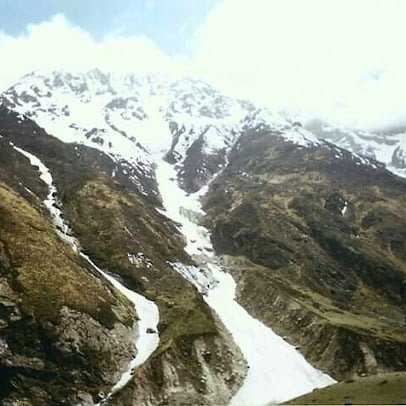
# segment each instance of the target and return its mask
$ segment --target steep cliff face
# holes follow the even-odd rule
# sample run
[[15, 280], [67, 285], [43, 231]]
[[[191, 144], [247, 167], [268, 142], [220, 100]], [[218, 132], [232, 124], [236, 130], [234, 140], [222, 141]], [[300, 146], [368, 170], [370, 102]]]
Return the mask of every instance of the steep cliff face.
[[255, 315], [297, 345], [309, 360], [338, 378], [386, 370], [405, 370], [406, 338], [404, 324], [404, 310], [400, 288], [406, 277], [405, 214], [406, 185], [404, 180], [391, 174], [372, 161], [368, 161], [327, 143], [304, 146], [287, 141], [279, 132], [257, 128], [244, 132], [229, 156], [229, 165], [213, 182], [204, 200], [204, 205], [207, 215], [205, 222], [212, 230], [212, 240], [217, 251], [226, 255], [225, 260], [239, 282], [239, 300]]
[[[10, 141], [40, 158], [52, 172], [65, 217], [83, 249], [101, 268], [112, 272], [129, 287], [156, 302], [160, 312], [159, 336], [160, 344], [152, 359], [137, 371], [137, 379], [126, 391], [143, 383], [153, 392], [134, 390], [128, 400], [132, 405], [144, 396], [149, 396], [152, 402], [161, 401], [168, 396], [174, 401], [199, 399], [208, 403], [213, 399], [222, 403], [226, 402], [238, 388], [245, 373], [244, 361], [238, 349], [195, 288], [169, 264], [180, 261], [193, 264], [183, 249], [184, 241], [172, 222], [159, 212], [160, 203], [153, 193], [145, 195], [129, 177], [124, 176], [125, 162], [121, 166], [99, 151], [84, 146], [66, 144], [48, 135], [31, 121], [3, 108], [0, 112], [0, 134], [5, 158], [1, 166], [9, 184], [14, 186], [28, 199], [26, 207], [46, 214], [41, 204], [46, 192], [28, 161], [11, 147]], [[118, 378], [134, 352], [132, 345], [134, 334], [124, 337], [124, 331], [133, 325], [134, 317], [128, 308], [126, 318], [117, 310], [121, 318], [115, 327], [115, 310], [118, 304], [103, 301], [98, 289], [78, 277], [70, 290], [63, 273], [45, 262], [41, 265], [39, 255], [32, 259], [31, 267], [53, 275], [44, 279], [56, 290], [48, 296], [39, 281], [30, 278], [30, 289], [40, 292], [41, 303], [36, 295], [33, 300], [36, 306], [58, 309], [54, 301], [60, 301], [58, 284], [63, 285], [69, 299], [77, 302], [61, 306], [61, 313], [66, 318], [59, 322], [66, 340], [82, 341], [93, 350], [82, 354], [81, 368], [89, 362], [89, 370], [84, 373], [97, 389], [91, 392], [95, 399], [99, 391], [106, 393]], [[39, 245], [52, 259], [62, 257], [55, 254], [59, 249], [83, 266], [82, 262], [57, 237], [50, 224], [49, 231], [58, 245], [54, 251], [43, 245], [41, 236], [33, 237], [37, 244], [27, 241], [28, 248], [34, 250]], [[68, 332], [76, 328], [77, 323], [89, 333], [78, 339]], [[95, 313], [95, 322], [81, 315], [82, 307]], [[77, 388], [68, 381], [60, 389], [77, 394]], [[17, 235], [13, 241], [13, 250], [24, 244]], [[92, 272], [85, 270], [94, 283], [104, 286]], [[96, 349], [93, 340], [108, 342]], [[105, 332], [97, 323], [103, 322], [111, 329]], [[94, 374], [101, 381], [98, 387], [92, 380]], [[113, 361], [106, 367], [106, 353]], [[50, 336], [48, 345], [57, 345]], [[114, 292], [127, 305], [127, 300]], [[29, 343], [23, 343], [22, 347], [30, 348]], [[10, 376], [10, 385], [16, 381]], [[156, 374], [163, 373], [158, 381]], [[57, 400], [66, 399], [61, 395]], [[45, 348], [45, 356], [50, 356]], [[99, 306], [96, 299], [102, 302]]]

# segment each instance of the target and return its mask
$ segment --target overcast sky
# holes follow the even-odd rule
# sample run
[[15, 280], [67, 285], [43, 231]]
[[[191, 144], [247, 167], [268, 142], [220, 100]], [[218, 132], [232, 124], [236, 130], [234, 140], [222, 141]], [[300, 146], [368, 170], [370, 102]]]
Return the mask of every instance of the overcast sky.
[[96, 67], [110, 71], [129, 71], [137, 73], [163, 72], [175, 76], [188, 74], [203, 77], [231, 95], [248, 98], [274, 109], [284, 109], [309, 115], [320, 115], [344, 122], [373, 127], [404, 121], [406, 102], [406, 58], [404, 50], [406, 35], [406, 1], [400, 0], [105, 0], [0, 0], [0, 89], [9, 86], [28, 71], [60, 69], [84, 70]]

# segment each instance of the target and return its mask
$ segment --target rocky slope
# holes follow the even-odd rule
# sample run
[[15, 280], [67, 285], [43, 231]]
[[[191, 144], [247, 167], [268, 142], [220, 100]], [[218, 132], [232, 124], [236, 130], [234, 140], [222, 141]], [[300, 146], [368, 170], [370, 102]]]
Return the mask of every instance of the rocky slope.
[[401, 286], [406, 279], [406, 234], [405, 214], [406, 182], [378, 166], [375, 161], [369, 161], [327, 143], [310, 141], [287, 140], [284, 134], [259, 123], [256, 127], [247, 128], [229, 155], [229, 165], [212, 183], [203, 201], [207, 216], [205, 222], [212, 230], [212, 240], [218, 253], [225, 255], [224, 261], [238, 280], [240, 302], [256, 316], [301, 348], [306, 357], [320, 368], [331, 373], [337, 379], [382, 371], [405, 370], [406, 338], [404, 319], [404, 299], [401, 295]]
[[[51, 169], [70, 226], [85, 252], [103, 269], [107, 269], [123, 279], [126, 285], [155, 301], [160, 311], [160, 345], [151, 360], [136, 373], [145, 384], [145, 391], [135, 389], [130, 399], [135, 403], [145, 399], [153, 405], [168, 397], [174, 403], [184, 399], [199, 399], [200, 403], [225, 402], [241, 383], [244, 372], [244, 364], [241, 355], [224, 329], [192, 285], [183, 279], [168, 263], [177, 261], [192, 262], [183, 249], [183, 240], [172, 223], [156, 210], [154, 195], [146, 197], [128, 177], [120, 183], [120, 176], [111, 177], [114, 167], [119, 174], [125, 170], [108, 156], [88, 147], [66, 144], [48, 135], [30, 120], [21, 118], [6, 109], [0, 108], [0, 133], [5, 159], [1, 161], [2, 173], [10, 186], [27, 199], [27, 209], [45, 213], [40, 203], [45, 192], [38, 176], [24, 157], [13, 151], [10, 142], [38, 156]], [[52, 317], [47, 307], [58, 310], [55, 300], [64, 303], [64, 296], [58, 291], [66, 289], [69, 301], [66, 306], [67, 317], [76, 317], [68, 312], [70, 308], [77, 312], [92, 311], [90, 315], [109, 329], [105, 334], [123, 342], [117, 348], [115, 342], [100, 351], [86, 352], [76, 368], [83, 368], [90, 363], [82, 372], [93, 390], [89, 391], [94, 397], [101, 389], [105, 394], [117, 380], [133, 353], [132, 346], [124, 353], [126, 340], [114, 328], [115, 318], [121, 317], [125, 327], [134, 320], [127, 302], [119, 294], [115, 293], [125, 303], [128, 314], [125, 319], [117, 304], [113, 302], [114, 297], [103, 299], [99, 279], [90, 273], [88, 280], [76, 278], [69, 285], [69, 276], [60, 271], [55, 277], [47, 277], [49, 295], [32, 273], [26, 274], [27, 292], [23, 295], [31, 300], [30, 305], [43, 311], [33, 323], [25, 327], [27, 336], [36, 334], [36, 323], [42, 323], [41, 317]], [[46, 250], [53, 261], [61, 257], [62, 264], [68, 260], [55, 253], [59, 250], [70, 258], [75, 256], [57, 237], [50, 224], [48, 231], [53, 239], [46, 246], [40, 236], [25, 241], [22, 236], [27, 230], [13, 237], [13, 251], [24, 245], [35, 253], [29, 269], [38, 269], [40, 276], [45, 272], [55, 274], [58, 265], [39, 264], [40, 253]], [[64, 366], [64, 377], [61, 393], [49, 394], [46, 384], [44, 390], [53, 401], [71, 403], [65, 395], [77, 390], [77, 386], [70, 383], [69, 374], [78, 375], [73, 368], [74, 360], [67, 364], [66, 360], [57, 358], [55, 362], [58, 368]], [[12, 357], [8, 367], [14, 372], [2, 387], [8, 388], [12, 396], [23, 396], [34, 401], [36, 397], [23, 385], [18, 363]], [[78, 319], [85, 329], [92, 329], [92, 323], [79, 314]], [[94, 346], [92, 334], [83, 336], [84, 346]], [[21, 324], [15, 324], [8, 333], [18, 337]], [[39, 229], [40, 234], [44, 227], [24, 219], [23, 223]], [[32, 343], [22, 342], [20, 350], [31, 351]], [[43, 357], [57, 357], [45, 347]], [[48, 340], [48, 346], [55, 345], [52, 335]], [[204, 381], [203, 375], [211, 375], [211, 381]], [[79, 258], [70, 259], [85, 267]], [[65, 326], [68, 321], [51, 321]], [[106, 365], [106, 359], [119, 359]], [[102, 334], [95, 326], [96, 338]], [[124, 354], [115, 354], [121, 347]], [[19, 355], [12, 350], [10, 357]], [[25, 171], [18, 177], [21, 167]], [[13, 207], [10, 201], [8, 211]], [[65, 365], [72, 365], [71, 371]], [[34, 384], [32, 390], [39, 390]], [[8, 263], [14, 258], [6, 258]], [[157, 379], [158, 370], [161, 378]]]
[[0, 120], [0, 234], [0, 321], [0, 365], [1, 375], [0, 396], [2, 404], [22, 404], [25, 400], [31, 404], [72, 404], [82, 399], [89, 399], [116, 382], [135, 351], [133, 340], [136, 316], [128, 300], [101, 279], [56, 235], [51, 221], [41, 203], [46, 194], [45, 186], [27, 159], [12, 148], [9, 143], [9, 137], [4, 130], [4, 110], [2, 110]]

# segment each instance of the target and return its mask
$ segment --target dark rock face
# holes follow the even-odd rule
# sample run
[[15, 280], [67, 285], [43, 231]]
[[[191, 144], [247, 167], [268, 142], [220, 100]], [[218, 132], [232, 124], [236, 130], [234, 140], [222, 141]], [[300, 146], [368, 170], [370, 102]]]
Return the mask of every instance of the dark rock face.
[[394, 152], [392, 158], [391, 164], [396, 168], [397, 168], [401, 169], [406, 167], [406, 156], [405, 151], [404, 151], [399, 147], [397, 147]]
[[[221, 169], [226, 165], [226, 156], [228, 151], [235, 140], [236, 132], [233, 126], [229, 126], [228, 131], [224, 131], [224, 128], [220, 128], [210, 125], [195, 128], [192, 126], [187, 128], [185, 125], [180, 125], [175, 121], [169, 121], [168, 126], [171, 132], [173, 138], [171, 147], [164, 158], [171, 164], [176, 164], [177, 173], [180, 186], [188, 193], [192, 193], [196, 192], [202, 187]], [[221, 148], [216, 148], [210, 147], [211, 137], [226, 140], [225, 146]], [[177, 150], [181, 145], [193, 140], [185, 153], [183, 157]]]
[[226, 151], [224, 149], [215, 152], [208, 153], [205, 149], [204, 133], [191, 145], [191, 146], [188, 150], [182, 166], [178, 171], [180, 184], [184, 190], [190, 193], [196, 192], [208, 182], [219, 169], [225, 166]]
[[242, 135], [229, 156], [229, 164], [222, 174], [214, 180], [204, 200], [204, 206], [208, 214], [205, 221], [212, 230], [212, 239], [217, 252], [226, 255], [239, 282], [239, 300], [258, 317], [300, 346], [310, 361], [339, 378], [350, 374], [371, 373], [377, 370], [405, 370], [406, 338], [399, 288], [405, 279], [406, 225], [406, 182], [372, 163], [368, 165], [361, 164], [358, 158], [342, 150], [337, 156], [337, 149], [327, 143], [307, 148], [287, 142], [274, 131], [247, 131]]

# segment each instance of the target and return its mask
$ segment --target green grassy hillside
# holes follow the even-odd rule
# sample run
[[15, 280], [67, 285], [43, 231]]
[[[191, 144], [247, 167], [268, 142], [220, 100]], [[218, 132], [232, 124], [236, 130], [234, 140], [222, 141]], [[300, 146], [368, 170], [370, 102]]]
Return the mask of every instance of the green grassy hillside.
[[292, 405], [395, 405], [406, 404], [406, 372], [400, 373], [382, 374], [374, 376], [352, 380], [342, 382], [323, 389], [316, 390], [309, 394], [300, 397], [286, 403]]

